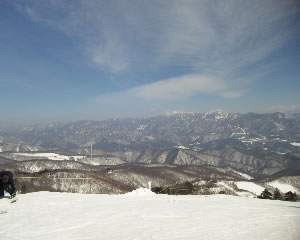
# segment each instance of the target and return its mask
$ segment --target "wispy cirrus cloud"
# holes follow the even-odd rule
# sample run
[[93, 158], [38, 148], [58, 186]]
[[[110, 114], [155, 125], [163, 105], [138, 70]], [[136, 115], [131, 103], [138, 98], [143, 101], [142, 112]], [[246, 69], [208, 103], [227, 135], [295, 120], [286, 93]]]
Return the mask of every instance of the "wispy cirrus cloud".
[[[122, 0], [106, 1], [92, 1], [80, 0], [76, 1], [56, 0], [17, 0], [13, 3], [19, 10], [33, 21], [50, 26], [72, 38], [77, 39], [81, 47], [89, 57], [91, 61], [104, 70], [114, 74], [129, 71], [134, 72], [136, 67], [145, 64], [150, 64], [160, 69], [171, 66], [176, 69], [181, 69], [183, 73], [172, 78], [162, 79], [155, 79], [151, 82], [125, 90], [123, 94], [147, 99], [168, 100], [176, 98], [184, 98], [204, 93], [227, 97], [239, 97], [253, 79], [242, 70], [255, 64], [262, 68], [264, 64], [263, 60], [289, 42], [297, 30], [296, 17], [300, 12], [298, 0], [283, 1], [279, 0], [230, 1], [196, 0], [183, 1], [179, 0], [151, 1]], [[262, 70], [257, 68], [256, 73]]]
[[239, 89], [235, 89], [229, 88], [224, 80], [220, 79], [216, 79], [210, 76], [196, 75], [186, 75], [180, 77], [172, 78], [136, 87], [125, 91], [117, 92], [112, 93], [99, 96], [92, 99], [92, 101], [105, 104], [112, 103], [116, 104], [125, 101], [130, 102], [134, 102], [143, 99], [147, 101], [164, 101], [183, 100], [183, 99], [201, 94], [212, 94], [224, 97], [225, 98], [236, 98], [242, 95], [244, 90]]
[[216, 79], [212, 77], [200, 75], [186, 75], [184, 76], [178, 77], [160, 81], [134, 88], [129, 91], [131, 94], [139, 97], [154, 100], [152, 99], [161, 100], [167, 100], [180, 99], [197, 95], [202, 93], [209, 94], [214, 94], [226, 97], [236, 97], [240, 95], [228, 89], [227, 82], [221, 79]]

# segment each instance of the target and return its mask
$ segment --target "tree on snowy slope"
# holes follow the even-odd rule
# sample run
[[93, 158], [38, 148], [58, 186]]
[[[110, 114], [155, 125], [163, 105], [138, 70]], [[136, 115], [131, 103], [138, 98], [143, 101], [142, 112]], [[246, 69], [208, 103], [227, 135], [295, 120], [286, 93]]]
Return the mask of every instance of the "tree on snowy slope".
[[258, 198], [263, 199], [272, 199], [272, 194], [266, 189], [264, 189], [260, 195], [259, 194]]
[[282, 196], [278, 188], [276, 188], [273, 194], [273, 199], [276, 200], [282, 200]]
[[286, 195], [283, 196], [283, 200], [286, 201], [296, 201], [297, 200], [297, 196], [296, 193], [293, 193], [290, 191], [284, 194]]

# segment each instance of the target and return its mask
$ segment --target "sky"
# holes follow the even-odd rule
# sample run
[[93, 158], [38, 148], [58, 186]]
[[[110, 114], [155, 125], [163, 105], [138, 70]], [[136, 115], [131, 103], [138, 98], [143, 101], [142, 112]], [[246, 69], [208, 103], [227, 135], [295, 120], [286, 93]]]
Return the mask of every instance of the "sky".
[[146, 117], [172, 112], [203, 112], [219, 109], [230, 112], [282, 112], [289, 113], [300, 112], [300, 0], [253, 0], [249, 1], [233, 0], [113, 0], [109, 1], [99, 0], [0, 0], [0, 96], [1, 124], [50, 122], [55, 121], [100, 120], [110, 118]]

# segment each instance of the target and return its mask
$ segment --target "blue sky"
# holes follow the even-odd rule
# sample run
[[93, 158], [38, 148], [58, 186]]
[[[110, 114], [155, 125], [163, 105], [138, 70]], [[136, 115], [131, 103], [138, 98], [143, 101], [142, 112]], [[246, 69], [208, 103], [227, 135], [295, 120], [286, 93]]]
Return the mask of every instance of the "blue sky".
[[183, 112], [204, 112], [216, 109], [232, 112], [300, 112], [300, 4], [298, 0], [217, 1], [213, 0], [147, 0], [76, 0], [72, 1], [58, 0], [0, 0], [0, 93], [1, 123], [30, 123], [58, 121], [74, 121], [84, 119], [99, 120], [109, 118], [146, 117], [174, 111]]

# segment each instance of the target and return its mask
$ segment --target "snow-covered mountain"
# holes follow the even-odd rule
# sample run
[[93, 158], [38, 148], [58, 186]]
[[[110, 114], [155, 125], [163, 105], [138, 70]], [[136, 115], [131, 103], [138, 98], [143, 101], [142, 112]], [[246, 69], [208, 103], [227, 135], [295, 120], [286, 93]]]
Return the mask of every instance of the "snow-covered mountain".
[[177, 146], [169, 149], [142, 148], [138, 149], [117, 150], [113, 151], [98, 149], [93, 149], [92, 156], [89, 148], [76, 148], [68, 150], [60, 150], [45, 152], [0, 152], [0, 165], [10, 160], [21, 162], [27, 161], [42, 160], [65, 161], [74, 161], [77, 163], [82, 163], [95, 166], [102, 165], [113, 165], [129, 163], [165, 164], [186, 165], [208, 165], [218, 167], [230, 167], [253, 174], [261, 174], [270, 175], [285, 170], [289, 170], [300, 169], [300, 156], [291, 153], [287, 154], [280, 154], [271, 152], [261, 149], [242, 150], [237, 148], [212, 149], [192, 150], [181, 146]]
[[[208, 164], [218, 167], [230, 167], [253, 174], [266, 174], [270, 175], [286, 169], [300, 169], [300, 120], [297, 115], [287, 116], [281, 113], [263, 114], [241, 114], [213, 111], [204, 114], [196, 113], [175, 113], [156, 117], [140, 119], [116, 119], [101, 121], [83, 121], [61, 124], [57, 123], [44, 126], [37, 126], [0, 130], [0, 156], [2, 161], [13, 160], [21, 161], [38, 159], [53, 160], [74, 160], [81, 163], [96, 165], [113, 165], [127, 163], [156, 163], [186, 165], [201, 165]], [[89, 147], [93, 143], [93, 153]]]
[[[14, 172], [17, 180], [17, 187], [20, 192], [24, 187], [26, 192], [46, 190], [51, 191], [83, 192], [86, 193], [90, 191], [89, 185], [89, 181], [83, 179], [78, 181], [77, 178], [93, 178], [93, 186], [92, 191], [95, 193], [111, 193], [126, 192], [138, 187], [147, 187], [150, 180], [153, 186], [167, 186], [188, 181], [193, 181], [201, 179], [205, 179], [206, 181], [219, 179], [231, 181], [240, 180], [246, 180], [249, 176], [245, 177], [242, 172], [237, 171], [230, 168], [216, 168], [212, 166], [184, 166], [161, 164], [128, 164], [109, 166], [92, 166], [78, 162], [70, 161], [33, 160], [35, 161], [30, 161], [7, 163], [0, 165], [1, 168]], [[32, 177], [38, 177], [38, 180], [23, 178], [27, 176]]]
[[111, 149], [142, 148], [140, 147], [150, 146], [158, 148], [168, 148], [174, 146], [183, 146], [192, 149], [222, 148], [228, 146], [237, 147], [243, 149], [263, 148], [267, 150], [284, 154], [285, 153], [299, 151], [300, 135], [300, 119], [296, 117], [291, 118], [282, 113], [262, 114], [257, 114], [253, 113], [243, 114], [230, 113], [217, 111], [202, 114], [198, 113], [179, 113], [148, 118], [138, 119], [114, 119], [102, 121], [83, 121], [60, 124], [51, 124], [44, 126], [37, 126], [0, 130], [0, 139], [4, 142], [34, 145], [47, 148], [63, 148], [86, 147], [93, 143], [94, 148], [100, 148], [106, 150]]
[[[182, 194], [181, 190], [192, 187], [193, 191], [188, 193], [199, 194], [217, 194], [221, 192], [232, 195], [253, 197], [259, 195], [264, 188], [268, 188], [272, 193], [276, 187], [284, 194], [287, 190], [291, 190], [300, 193], [300, 181], [299, 172], [294, 175], [290, 173], [273, 175], [267, 177], [254, 175], [228, 167], [218, 167], [210, 165], [190, 165], [158, 164], [138, 164], [136, 163], [106, 166], [100, 165], [91, 165], [71, 160], [29, 160], [25, 161], [3, 160], [0, 159], [0, 169], [5, 169], [14, 172], [18, 191], [22, 193], [40, 191], [55, 191], [87, 193], [91, 192], [96, 193], [124, 193], [139, 187], [148, 187], [149, 181], [155, 187], [175, 189], [175, 193]], [[187, 181], [191, 185], [184, 186]], [[252, 191], [253, 188], [258, 190]]]

